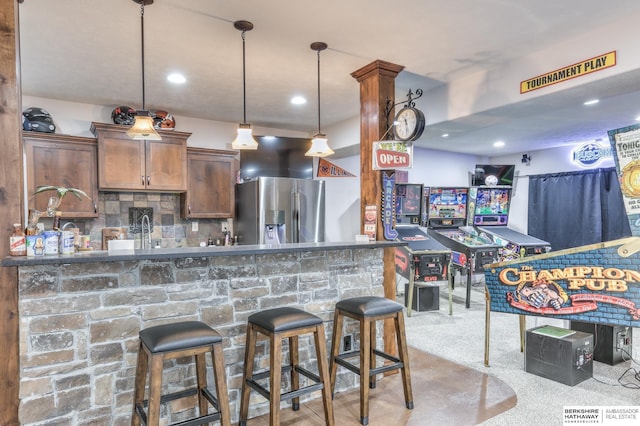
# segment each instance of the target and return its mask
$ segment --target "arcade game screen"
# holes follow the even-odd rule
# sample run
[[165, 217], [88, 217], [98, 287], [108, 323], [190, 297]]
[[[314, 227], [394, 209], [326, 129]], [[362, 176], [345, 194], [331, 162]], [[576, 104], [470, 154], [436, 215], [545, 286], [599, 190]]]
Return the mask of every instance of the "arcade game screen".
[[423, 185], [417, 184], [398, 183], [395, 185], [396, 197], [396, 224], [419, 224], [422, 207], [422, 199]]
[[[510, 189], [506, 188], [477, 188], [477, 192], [476, 203], [474, 211], [474, 224], [484, 223], [488, 221], [497, 224], [506, 225], [506, 220], [508, 215], [510, 200]], [[486, 220], [481, 219], [484, 217], [490, 217]]]
[[428, 218], [431, 219], [441, 218], [464, 219], [466, 218], [468, 188], [431, 188], [429, 198], [429, 211]]
[[396, 192], [397, 214], [402, 215], [420, 215], [422, 189], [422, 185], [418, 184], [396, 184]]

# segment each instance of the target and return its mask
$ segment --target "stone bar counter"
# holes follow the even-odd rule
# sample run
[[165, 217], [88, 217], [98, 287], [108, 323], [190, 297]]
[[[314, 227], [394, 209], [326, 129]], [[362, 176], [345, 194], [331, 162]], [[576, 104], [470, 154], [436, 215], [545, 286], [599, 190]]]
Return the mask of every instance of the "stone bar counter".
[[[366, 243], [309, 243], [272, 246], [248, 246], [139, 250], [128, 252], [88, 252], [65, 256], [15, 257], [2, 259], [2, 267], [18, 267], [19, 282], [20, 364], [20, 399], [19, 416], [21, 424], [92, 425], [130, 425], [139, 330], [156, 325], [187, 320], [203, 321], [220, 332], [224, 339], [224, 353], [232, 422], [237, 422], [244, 360], [244, 348], [247, 316], [257, 311], [280, 306], [297, 306], [324, 319], [329, 346], [335, 302], [341, 299], [364, 295], [383, 295], [383, 252], [404, 243], [379, 241]], [[195, 382], [193, 361], [179, 360], [164, 366], [163, 391], [178, 389]], [[177, 422], [193, 415], [193, 399], [172, 401], [161, 411], [165, 422]], [[315, 372], [316, 366], [312, 339], [306, 336], [300, 341], [300, 360]], [[268, 412], [268, 402], [253, 391], [249, 416], [253, 417]], [[357, 386], [356, 375], [340, 371], [337, 381], [337, 392]], [[268, 361], [264, 343], [257, 351], [257, 367], [264, 369]], [[344, 332], [357, 334], [354, 324]], [[213, 384], [209, 361], [209, 382]]]

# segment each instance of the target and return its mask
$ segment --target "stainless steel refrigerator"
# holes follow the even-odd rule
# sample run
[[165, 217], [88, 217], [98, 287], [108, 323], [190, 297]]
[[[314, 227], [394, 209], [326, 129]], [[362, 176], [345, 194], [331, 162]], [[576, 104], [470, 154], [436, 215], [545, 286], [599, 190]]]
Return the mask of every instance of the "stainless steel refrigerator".
[[240, 244], [276, 244], [306, 242], [324, 242], [325, 210], [325, 188], [324, 181], [317, 180], [274, 177], [259, 177], [258, 179], [236, 185], [236, 210], [237, 214], [236, 229]]

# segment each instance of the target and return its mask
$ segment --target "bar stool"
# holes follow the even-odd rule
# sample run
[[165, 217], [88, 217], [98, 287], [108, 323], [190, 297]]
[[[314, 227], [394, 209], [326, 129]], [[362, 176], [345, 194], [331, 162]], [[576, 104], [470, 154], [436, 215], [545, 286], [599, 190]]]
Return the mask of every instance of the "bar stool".
[[[301, 395], [321, 390], [326, 426], [334, 426], [334, 415], [331, 395], [329, 389], [329, 376], [328, 372], [325, 333], [322, 319], [314, 315], [293, 307], [282, 307], [259, 312], [249, 316], [246, 339], [245, 360], [239, 421], [239, 426], [246, 426], [248, 415], [251, 388], [270, 401], [270, 426], [280, 426], [280, 402], [292, 399], [292, 407], [294, 411], [298, 410]], [[298, 365], [298, 335], [313, 333], [319, 374], [317, 375]], [[269, 369], [254, 374], [254, 361], [258, 332], [269, 338], [270, 348]], [[285, 337], [289, 340], [289, 365], [282, 365], [282, 341]], [[282, 374], [291, 373], [291, 391], [282, 393], [281, 386]], [[311, 380], [307, 386], [300, 388], [299, 373]], [[269, 378], [269, 389], [258, 383], [258, 380]]]
[[[188, 425], [199, 425], [219, 420], [222, 426], [230, 426], [229, 404], [223, 356], [222, 337], [208, 325], [197, 321], [182, 322], [151, 327], [140, 331], [139, 336], [140, 341], [136, 373], [132, 419], [131, 424], [137, 426], [142, 422], [146, 425], [154, 426], [159, 424], [160, 406], [167, 402], [198, 394], [199, 417], [189, 420]], [[161, 396], [163, 365], [163, 361], [195, 355], [197, 386]], [[206, 353], [211, 352], [214, 379], [217, 393], [217, 399], [207, 386]], [[149, 369], [149, 399], [144, 400], [145, 386]], [[216, 411], [210, 414], [208, 404], [211, 404]], [[148, 406], [148, 414], [144, 411]]]
[[[406, 407], [413, 410], [413, 399], [408, 354], [407, 349], [402, 305], [383, 297], [371, 296], [346, 299], [338, 302], [335, 307], [330, 367], [331, 390], [333, 395], [335, 388], [337, 366], [340, 365], [360, 376], [360, 422], [363, 426], [368, 424], [369, 405], [369, 388], [376, 388], [376, 375], [385, 372], [400, 369], [402, 374], [403, 387]], [[393, 318], [394, 322], [399, 358], [376, 349], [376, 321]], [[339, 354], [343, 323], [345, 316], [359, 321], [360, 339], [360, 351], [356, 350]], [[392, 363], [375, 368], [377, 355]], [[359, 355], [359, 366], [346, 360]]]

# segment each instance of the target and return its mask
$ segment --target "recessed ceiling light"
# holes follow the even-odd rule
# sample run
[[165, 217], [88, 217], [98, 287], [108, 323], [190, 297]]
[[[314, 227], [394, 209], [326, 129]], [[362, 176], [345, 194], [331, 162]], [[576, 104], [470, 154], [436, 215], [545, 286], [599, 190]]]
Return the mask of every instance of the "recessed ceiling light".
[[593, 100], [589, 100], [585, 102], [584, 101], [584, 105], [593, 105], [598, 103], [599, 101], [599, 99], [591, 99]]
[[502, 141], [498, 141], [494, 142], [493, 146], [497, 148], [500, 147], [502, 147], [506, 144]]
[[301, 105], [306, 103], [307, 102], [305, 98], [301, 96], [294, 96], [291, 100], [290, 102], [295, 105]]
[[445, 133], [440, 136], [443, 138], [445, 138], [449, 136], [449, 134], [447, 133]]
[[185, 83], [186, 82], [186, 78], [182, 74], [176, 73], [172, 73], [167, 76], [167, 80], [172, 83], [179, 84]]

